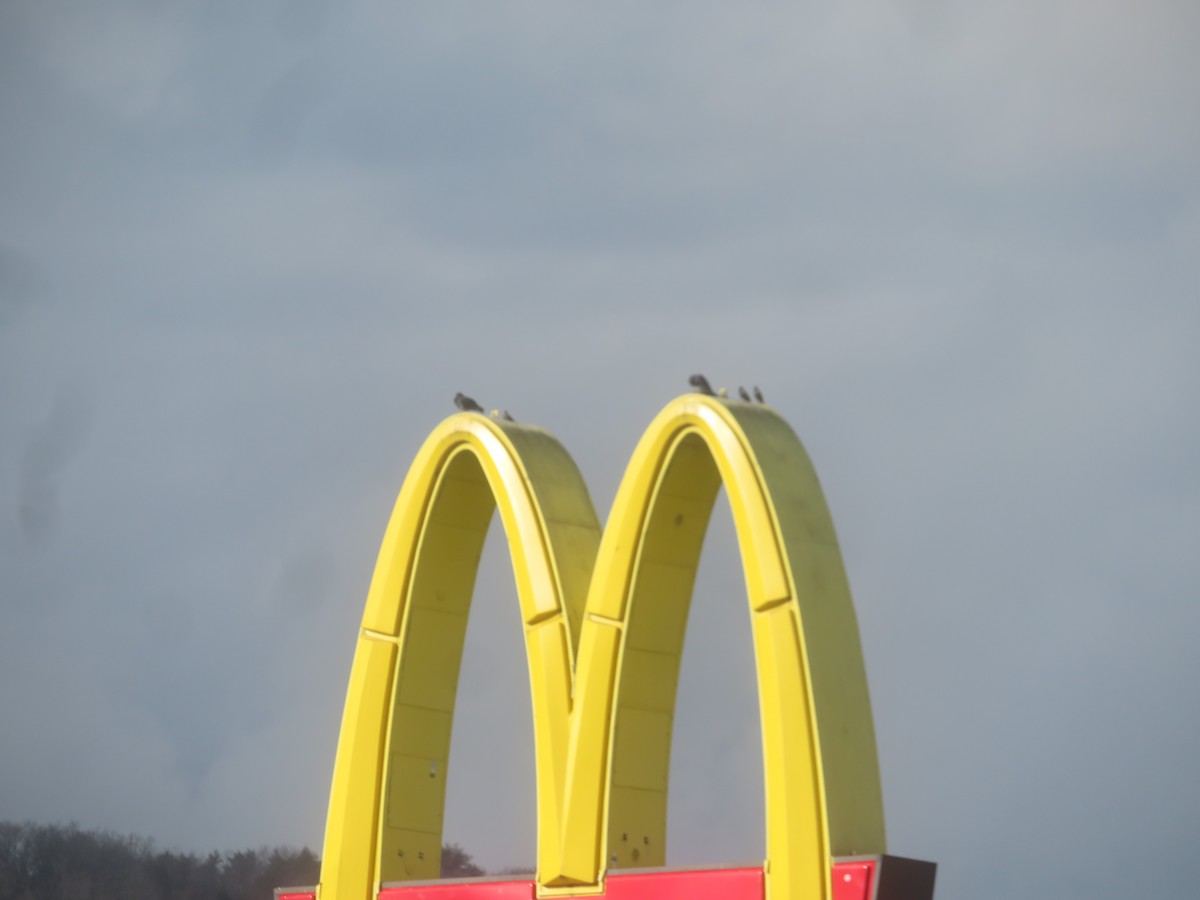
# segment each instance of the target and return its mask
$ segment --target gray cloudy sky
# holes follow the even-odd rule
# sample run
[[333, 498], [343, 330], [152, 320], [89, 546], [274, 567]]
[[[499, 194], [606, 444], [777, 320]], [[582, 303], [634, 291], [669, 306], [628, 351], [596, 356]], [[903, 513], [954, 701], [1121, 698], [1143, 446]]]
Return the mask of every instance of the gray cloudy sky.
[[[1197, 700], [1200, 563], [1200, 359], [1200, 7], [1188, 0], [955, 4], [934, 0], [573, 5], [358, 2], [8, 2], [0, 19], [0, 819], [66, 821], [153, 836], [161, 845], [199, 851], [278, 843], [320, 845], [336, 734], [357, 622], [390, 506], [415, 451], [460, 389], [555, 431], [577, 458], [603, 517], [634, 443], [657, 410], [701, 370], [719, 384], [758, 383], [805, 440], [826, 486], [855, 592], [875, 707], [892, 852], [938, 860], [942, 898], [1194, 898], [1200, 819]], [[747, 615], [726, 506], [720, 506], [708, 544], [685, 658], [673, 783], [671, 861], [686, 864], [762, 858], [761, 770]], [[519, 628], [503, 543], [492, 536], [468, 640], [446, 832], [492, 868], [533, 860], [532, 743]]]

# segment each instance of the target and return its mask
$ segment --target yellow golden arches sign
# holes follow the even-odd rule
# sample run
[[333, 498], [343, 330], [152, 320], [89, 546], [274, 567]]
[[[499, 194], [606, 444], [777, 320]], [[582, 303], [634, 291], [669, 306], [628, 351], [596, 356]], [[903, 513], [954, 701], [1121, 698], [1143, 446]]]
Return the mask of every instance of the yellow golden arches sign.
[[635, 450], [603, 534], [578, 469], [561, 445], [543, 430], [469, 413], [451, 416], [432, 432], [411, 466], [385, 534], [356, 649], [334, 770], [319, 892], [324, 900], [371, 899], [382, 883], [438, 876], [445, 783], [458, 668], [477, 566], [490, 517], [498, 507], [510, 548], [525, 633], [534, 714], [538, 824], [538, 889], [540, 894], [600, 892], [609, 868], [664, 865], [671, 732], [683, 634], [704, 535], [718, 488], [727, 490], [741, 551], [752, 623], [763, 738], [767, 828], [765, 888], [772, 900], [831, 897], [831, 858], [885, 852], [882, 801], [871, 714], [855, 616], [831, 519], [808, 456], [788, 424], [768, 407], [690, 393], [670, 403], [653, 421]]

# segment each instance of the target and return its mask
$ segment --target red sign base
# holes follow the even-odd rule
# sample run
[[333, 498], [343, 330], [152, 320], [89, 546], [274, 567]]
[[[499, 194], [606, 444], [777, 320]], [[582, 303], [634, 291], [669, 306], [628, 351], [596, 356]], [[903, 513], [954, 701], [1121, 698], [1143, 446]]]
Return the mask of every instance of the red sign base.
[[[604, 894], [579, 895], [598, 900], [764, 900], [764, 878], [761, 866], [717, 869], [628, 871], [607, 876]], [[894, 856], [867, 856], [836, 859], [832, 873], [832, 900], [933, 900], [936, 864]], [[503, 880], [476, 878], [382, 885], [377, 900], [536, 900], [536, 883], [533, 879]], [[317, 900], [314, 888], [292, 889], [284, 888], [276, 890], [276, 900]]]

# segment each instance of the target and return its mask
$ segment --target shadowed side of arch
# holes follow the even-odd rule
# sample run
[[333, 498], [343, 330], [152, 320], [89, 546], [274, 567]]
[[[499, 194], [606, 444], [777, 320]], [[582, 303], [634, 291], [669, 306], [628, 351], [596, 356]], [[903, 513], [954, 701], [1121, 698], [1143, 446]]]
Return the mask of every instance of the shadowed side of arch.
[[525, 634], [534, 715], [539, 834], [547, 827], [556, 840], [564, 787], [574, 650], [601, 530], [585, 486], [573, 461], [559, 443], [543, 430], [461, 413], [446, 420], [428, 437], [407, 475], [388, 526], [370, 588], [352, 668], [335, 764], [322, 864], [321, 895], [324, 900], [367, 900], [380, 882], [438, 877], [447, 764], [462, 645], [479, 561], [491, 517], [498, 505], [509, 546]]
[[772, 899], [828, 897], [831, 856], [884, 851], [882, 800], [867, 687], [855, 616], [831, 519], [808, 456], [789, 426], [767, 407], [689, 395], [670, 403], [650, 426], [634, 454], [614, 504], [599, 553], [580, 641], [572, 740], [563, 857], [557, 884], [595, 883], [607, 867], [665, 865], [667, 795], [675, 699], [685, 628], [701, 550], [717, 490], [726, 487], [738, 537], [751, 613], [763, 737], [767, 824], [766, 877]]

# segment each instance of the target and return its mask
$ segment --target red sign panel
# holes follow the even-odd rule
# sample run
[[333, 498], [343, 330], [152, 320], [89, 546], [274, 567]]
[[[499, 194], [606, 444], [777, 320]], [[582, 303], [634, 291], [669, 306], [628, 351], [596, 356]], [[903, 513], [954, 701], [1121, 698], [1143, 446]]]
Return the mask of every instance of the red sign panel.
[[[764, 900], [764, 871], [759, 866], [741, 868], [613, 873], [606, 878], [604, 894], [579, 895], [599, 900]], [[886, 880], [889, 886], [885, 894], [898, 900], [932, 900], [936, 866], [931, 863], [895, 857], [884, 856], [847, 859], [835, 862], [832, 871], [832, 900], [880, 900], [880, 885]], [[508, 880], [469, 879], [386, 885], [378, 891], [377, 900], [536, 900], [536, 884], [533, 879]], [[276, 900], [316, 900], [316, 891], [310, 890], [277, 890]]]

